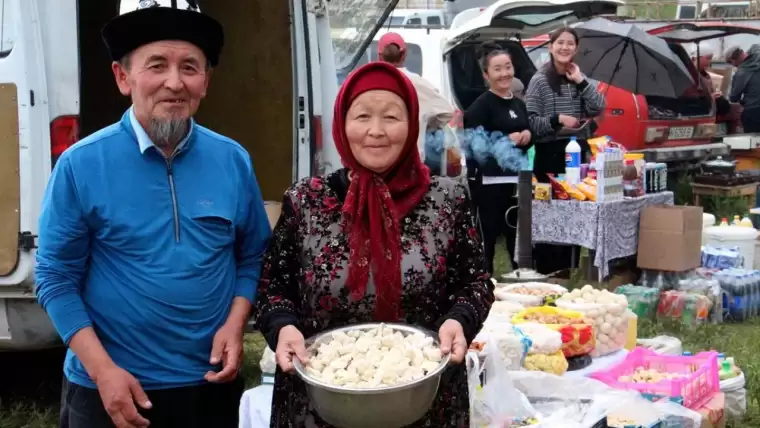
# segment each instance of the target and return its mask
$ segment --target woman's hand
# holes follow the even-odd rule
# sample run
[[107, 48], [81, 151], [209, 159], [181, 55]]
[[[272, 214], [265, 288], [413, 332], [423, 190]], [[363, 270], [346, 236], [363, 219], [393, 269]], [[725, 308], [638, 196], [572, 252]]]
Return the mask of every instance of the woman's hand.
[[566, 75], [567, 79], [576, 84], [580, 84], [584, 78], [580, 71], [580, 68], [575, 63], [571, 63], [566, 66]]
[[277, 349], [275, 351], [276, 360], [282, 371], [286, 373], [290, 373], [294, 371], [293, 358], [297, 358], [303, 364], [308, 363], [308, 354], [305, 348], [305, 339], [301, 332], [293, 325], [289, 325], [281, 328], [278, 337]]
[[532, 135], [530, 131], [529, 130], [525, 130], [520, 133], [520, 142], [517, 144], [522, 146], [527, 145], [530, 143]]
[[464, 334], [462, 325], [457, 321], [452, 319], [447, 319], [442, 325], [439, 330], [440, 348], [444, 355], [451, 353], [450, 361], [456, 364], [463, 363], [467, 349], [466, 340]]
[[568, 115], [560, 114], [559, 117], [559, 121], [562, 125], [563, 127], [573, 129], [578, 128], [580, 124], [580, 121], [576, 118], [572, 116]]
[[513, 132], [508, 135], [508, 138], [514, 142], [515, 144], [520, 145], [521, 132]]

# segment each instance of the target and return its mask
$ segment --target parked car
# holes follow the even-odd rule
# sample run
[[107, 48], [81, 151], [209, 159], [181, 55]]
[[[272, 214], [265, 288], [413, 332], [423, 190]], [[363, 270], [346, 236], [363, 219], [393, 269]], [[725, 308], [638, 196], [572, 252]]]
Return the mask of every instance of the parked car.
[[[728, 113], [716, 117], [715, 102], [706, 89], [700, 87], [697, 70], [686, 50], [692, 51], [697, 44], [719, 53], [727, 46], [725, 41], [734, 36], [760, 35], [760, 28], [728, 22], [669, 22], [649, 29], [649, 33], [665, 39], [690, 72], [696, 84], [678, 99], [650, 96], [635, 95], [619, 88], [601, 85], [606, 94], [606, 112], [599, 121], [598, 134], [610, 136], [630, 150], [644, 152], [648, 159], [665, 162], [698, 158], [706, 154], [727, 154], [730, 148], [717, 141], [725, 135], [742, 131], [739, 118], [741, 106], [733, 103]], [[548, 45], [549, 37], [545, 34], [522, 41], [535, 65], [539, 67], [549, 60]], [[728, 64], [715, 61], [714, 68], [729, 68]]]
[[540, 0], [534, 1], [516, 0], [499, 0], [487, 7], [461, 11], [459, 16], [454, 18], [444, 40], [442, 84], [443, 91], [460, 111], [466, 110], [478, 96], [487, 90], [482, 71], [477, 61], [476, 52], [480, 43], [492, 39], [510, 53], [515, 69], [515, 76], [527, 85], [536, 71], [536, 67], [520, 41], [548, 33], [557, 28], [600, 15], [615, 15], [616, 9], [624, 3], [619, 0]]

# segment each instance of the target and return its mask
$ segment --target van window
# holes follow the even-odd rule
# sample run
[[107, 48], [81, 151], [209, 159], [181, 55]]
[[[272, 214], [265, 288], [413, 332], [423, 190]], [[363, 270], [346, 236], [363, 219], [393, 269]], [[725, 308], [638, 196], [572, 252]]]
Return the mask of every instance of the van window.
[[394, 6], [395, 2], [387, 0], [332, 0], [327, 3], [330, 26], [332, 31], [335, 63], [337, 70], [342, 70], [349, 66], [359, 53], [362, 46], [367, 40], [371, 38], [382, 23], [381, 19], [387, 10]]
[[15, 37], [12, 16], [13, 14], [11, 9], [13, 4], [12, 0], [0, 0], [0, 57], [6, 57], [12, 50], [14, 45]]
[[678, 19], [696, 19], [696, 5], [681, 5], [677, 8], [679, 9], [678, 14]]
[[[412, 43], [407, 43], [407, 56], [405, 66], [408, 70], [421, 75], [422, 73], [422, 55], [420, 46]], [[378, 60], [377, 42], [373, 41], [363, 56], [362, 55], [354, 68], [358, 68], [367, 63]], [[342, 84], [347, 76], [349, 71], [338, 71], [338, 84]]]
[[407, 26], [408, 25], [421, 25], [421, 18], [411, 18], [406, 21]]
[[429, 16], [427, 19], [427, 24], [430, 25], [441, 25], [441, 20], [439, 16]]
[[713, 5], [706, 9], [701, 14], [701, 18], [743, 18], [749, 16], [749, 7], [747, 3], [743, 5]]

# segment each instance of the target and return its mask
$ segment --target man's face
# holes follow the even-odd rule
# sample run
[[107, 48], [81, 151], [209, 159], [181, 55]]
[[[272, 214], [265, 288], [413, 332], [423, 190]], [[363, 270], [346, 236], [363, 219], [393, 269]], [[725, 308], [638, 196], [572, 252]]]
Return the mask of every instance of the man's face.
[[124, 95], [131, 97], [137, 119], [144, 125], [150, 123], [167, 123], [187, 120], [196, 113], [201, 99], [205, 98], [210, 76], [210, 70], [207, 66], [207, 60], [201, 49], [190, 43], [182, 41], [160, 41], [141, 46], [130, 54], [126, 66], [115, 61], [112, 67], [120, 92]]

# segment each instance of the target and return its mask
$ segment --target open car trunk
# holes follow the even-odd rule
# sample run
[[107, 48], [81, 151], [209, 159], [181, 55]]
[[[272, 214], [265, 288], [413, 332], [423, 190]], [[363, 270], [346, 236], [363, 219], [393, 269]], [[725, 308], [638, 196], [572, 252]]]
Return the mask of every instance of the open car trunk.
[[649, 116], [650, 119], [659, 120], [676, 119], [680, 117], [685, 118], [691, 118], [711, 115], [713, 110], [713, 100], [707, 88], [701, 87], [699, 78], [696, 70], [683, 46], [677, 43], [668, 43], [670, 48], [682, 61], [691, 74], [696, 83], [680, 97], [676, 98], [672, 98], [657, 96], [646, 96]]
[[[488, 89], [483, 76], [483, 72], [478, 62], [477, 52], [480, 43], [463, 43], [454, 48], [449, 54], [449, 71], [451, 78], [453, 92], [458, 106], [461, 110], [465, 110], [484, 92]], [[519, 42], [510, 40], [496, 41], [506, 51], [510, 54], [515, 71], [515, 75], [526, 87], [536, 70], [535, 66]]]
[[[199, 123], [235, 140], [249, 151], [264, 199], [279, 200], [293, 181], [294, 112], [289, 1], [269, 2], [264, 8], [259, 0], [214, 1], [197, 1], [202, 11], [220, 21], [225, 31], [225, 44], [219, 65], [212, 76], [207, 98], [203, 100], [196, 118]], [[87, 7], [80, 7], [79, 34], [81, 70], [80, 81], [80, 105], [81, 137], [86, 136], [118, 120], [131, 103], [118, 92], [110, 66], [110, 60], [100, 35], [101, 27], [119, 12], [119, 0], [101, 0], [96, 2], [87, 2]]]

